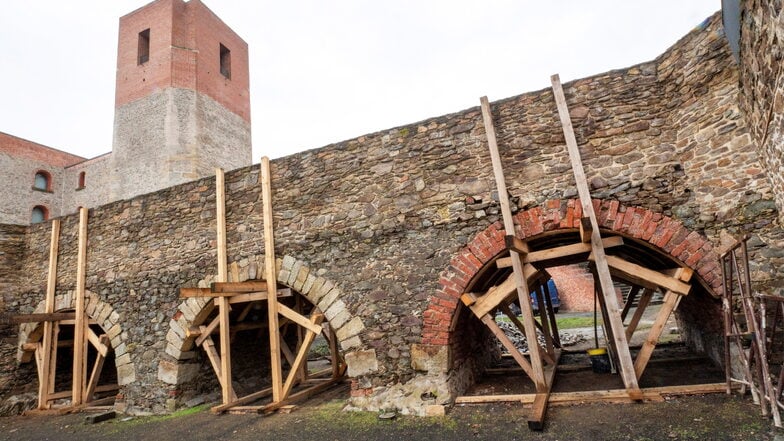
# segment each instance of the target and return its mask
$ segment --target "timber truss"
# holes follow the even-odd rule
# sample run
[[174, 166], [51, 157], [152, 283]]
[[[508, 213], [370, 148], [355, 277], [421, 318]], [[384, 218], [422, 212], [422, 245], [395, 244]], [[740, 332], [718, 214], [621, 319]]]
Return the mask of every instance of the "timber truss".
[[[509, 256], [498, 259], [495, 264], [501, 268], [512, 267], [512, 274], [501, 283], [481, 293], [466, 293], [461, 298], [462, 302], [484, 323], [510, 353], [522, 370], [534, 382], [536, 393], [532, 401], [532, 411], [528, 421], [529, 428], [537, 431], [542, 429], [560, 355], [557, 327], [546, 283], [549, 278], [546, 268], [570, 258], [587, 259], [591, 262], [609, 350], [623, 380], [627, 397], [634, 401], [643, 401], [644, 395], [638, 384], [667, 321], [682, 297], [689, 293], [692, 270], [683, 266], [664, 272], [649, 269], [617, 256], [607, 254], [604, 250], [623, 245], [622, 237], [602, 237], [599, 228], [561, 85], [558, 75], [553, 75], [552, 85], [581, 204], [580, 241], [573, 244], [537, 251], [531, 250], [527, 243], [511, 234], [515, 231], [489, 103], [485, 96], [480, 99], [483, 117], [503, 219]], [[656, 289], [664, 291], [664, 301], [643, 345], [636, 357], [632, 358], [629, 341]], [[494, 321], [497, 311], [504, 313], [525, 336], [529, 347], [527, 354], [521, 353]], [[633, 287], [625, 305], [620, 306], [613, 284], [613, 276], [629, 282]], [[639, 292], [643, 292], [628, 326], [623, 324]], [[530, 296], [531, 291], [537, 298], [540, 312], [538, 322], [534, 316]], [[522, 315], [521, 320], [510, 312], [509, 304], [519, 303]], [[537, 330], [543, 334], [544, 344], [539, 343]]]
[[[203, 349], [221, 386], [223, 403], [212, 408], [212, 412], [271, 412], [324, 391], [344, 379], [346, 365], [338, 350], [338, 340], [334, 331], [325, 321], [322, 311], [305, 301], [303, 296], [287, 288], [278, 287], [276, 279], [277, 272], [274, 250], [270, 171], [268, 157], [261, 160], [261, 174], [265, 247], [265, 260], [264, 279], [239, 282], [238, 264], [227, 265], [224, 172], [220, 169], [216, 169], [216, 194], [218, 271], [216, 281], [208, 288], [180, 288], [180, 298], [198, 297], [211, 299], [205, 308], [217, 309], [217, 314], [207, 325], [195, 326], [187, 330], [188, 337], [195, 338], [195, 344]], [[271, 386], [242, 397], [237, 396], [232, 385], [231, 344], [238, 332], [257, 329], [261, 337], [265, 331], [269, 337], [269, 354], [271, 365]], [[331, 355], [331, 367], [320, 372], [310, 373], [306, 364], [312, 343], [318, 335], [324, 335]], [[256, 321], [246, 320], [253, 309], [267, 309], [267, 320]], [[296, 334], [296, 345], [292, 350], [285, 336]], [[255, 402], [271, 396], [271, 402], [261, 405], [250, 405]], [[289, 367], [286, 377], [283, 377], [282, 358], [286, 360]], [[218, 339], [218, 346], [211, 336], [215, 334]]]

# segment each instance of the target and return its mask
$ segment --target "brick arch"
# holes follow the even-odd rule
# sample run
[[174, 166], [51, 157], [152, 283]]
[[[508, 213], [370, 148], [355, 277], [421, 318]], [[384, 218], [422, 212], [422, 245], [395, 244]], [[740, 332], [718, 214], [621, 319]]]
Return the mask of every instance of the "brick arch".
[[[123, 332], [120, 314], [114, 310], [110, 304], [103, 301], [95, 294], [88, 290], [85, 293], [85, 313], [101, 326], [109, 338], [114, 353], [118, 384], [126, 385], [136, 381], [136, 371], [135, 366], [127, 352], [127, 334]], [[40, 331], [36, 332], [41, 323], [22, 323], [19, 328], [17, 359], [19, 363], [31, 361], [32, 353], [22, 351], [22, 344], [40, 340]], [[75, 309], [75, 291], [71, 290], [55, 296], [55, 312], [64, 310]], [[41, 300], [34, 309], [34, 313], [45, 313], [45, 300]]]
[[[335, 331], [342, 350], [361, 349], [364, 345], [359, 334], [365, 328], [361, 318], [352, 314], [343, 300], [343, 293], [336, 283], [318, 275], [303, 261], [288, 255], [276, 260], [278, 284], [287, 286], [300, 293], [321, 310]], [[203, 325], [213, 308], [213, 300], [205, 298], [188, 298], [179, 305], [177, 311], [169, 323], [169, 330], [167, 334], [165, 352], [176, 360], [178, 364], [167, 369], [159, 369], [159, 379], [170, 384], [179, 384], [191, 379], [195, 371], [191, 363], [187, 363], [193, 356], [195, 337], [188, 337], [186, 330], [193, 326]], [[238, 281], [242, 281], [260, 278], [264, 267], [264, 255], [260, 254], [237, 262], [239, 273]], [[215, 277], [211, 275], [198, 282], [198, 287], [208, 287]], [[351, 367], [351, 357], [346, 357], [347, 364]], [[169, 374], [173, 370], [175, 375]]]
[[[625, 207], [615, 200], [604, 200], [594, 199], [593, 203], [600, 228], [642, 241], [694, 270], [705, 285], [714, 295], [722, 292], [722, 279], [718, 256], [709, 240], [697, 232], [688, 230], [682, 223], [669, 217], [641, 207]], [[449, 344], [449, 328], [460, 297], [478, 271], [506, 248], [504, 241], [505, 232], [501, 222], [496, 222], [478, 234], [454, 256], [447, 268], [440, 275], [439, 288], [431, 298], [424, 315], [422, 344], [439, 346]], [[514, 217], [515, 235], [523, 240], [550, 231], [579, 228], [582, 209], [578, 199], [564, 200], [548, 200], [544, 204], [516, 213]]]

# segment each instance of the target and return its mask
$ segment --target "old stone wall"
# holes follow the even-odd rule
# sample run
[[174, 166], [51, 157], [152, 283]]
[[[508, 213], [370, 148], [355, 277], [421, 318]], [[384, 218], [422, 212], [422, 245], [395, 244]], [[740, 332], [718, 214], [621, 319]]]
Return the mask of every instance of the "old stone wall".
[[782, 60], [784, 53], [784, 19], [781, 1], [775, 0], [745, 0], [742, 5], [740, 53], [740, 105], [746, 119], [774, 192], [779, 212], [784, 214], [784, 143], [784, 77], [782, 77]]
[[[361, 323], [353, 351], [375, 358], [354, 380], [356, 398], [404, 396], [408, 384], [413, 390], [450, 384], [447, 397], [466, 388], [488, 350], [444, 343], [424, 349], [447, 365], [412, 366], [412, 351], [421, 350], [425, 320], [453, 320], [454, 304], [440, 316], [423, 316], [442, 288], [442, 278], [459, 252], [500, 219], [480, 110], [476, 107], [274, 160], [272, 170], [276, 255], [294, 257], [315, 274], [340, 288], [323, 296], [339, 302]], [[636, 222], [635, 213], [653, 213], [657, 222], [666, 217], [667, 231], [677, 232], [679, 243], [699, 245], [673, 255], [692, 266], [715, 265], [712, 247], [722, 244], [721, 230], [752, 232], [755, 287], [764, 291], [781, 279], [782, 266], [774, 250], [780, 249], [781, 234], [772, 190], [738, 107], [738, 71], [722, 37], [718, 15], [713, 17], [653, 62], [566, 83], [564, 87], [593, 195], [618, 209], [619, 203], [628, 208], [619, 222]], [[128, 358], [135, 366], [135, 381], [125, 385], [124, 394], [134, 408], [158, 410], [178, 386], [159, 380], [159, 364], [167, 359], [167, 335], [180, 310], [179, 287], [195, 285], [215, 274], [215, 179], [205, 178], [90, 210], [87, 288], [116, 312]], [[553, 199], [562, 212], [576, 193], [551, 90], [543, 90], [497, 101], [491, 105], [514, 211], [536, 209]], [[228, 261], [246, 264], [264, 253], [258, 165], [226, 173]], [[43, 298], [49, 225], [28, 227], [21, 270], [28, 276], [18, 283], [18, 312], [30, 312]], [[178, 118], [177, 91], [166, 90], [154, 100], [130, 103], [150, 125], [190, 124]], [[76, 215], [63, 219], [57, 292], [73, 289], [76, 259]], [[454, 329], [453, 340], [482, 330]], [[695, 330], [714, 316], [693, 317]], [[149, 135], [141, 131], [121, 134], [130, 140]], [[132, 111], [119, 110], [119, 118], [131, 118]], [[131, 178], [142, 179], [151, 171], [141, 170]], [[143, 144], [160, 145], [176, 141], [167, 139]], [[714, 277], [705, 286], [717, 288]]]

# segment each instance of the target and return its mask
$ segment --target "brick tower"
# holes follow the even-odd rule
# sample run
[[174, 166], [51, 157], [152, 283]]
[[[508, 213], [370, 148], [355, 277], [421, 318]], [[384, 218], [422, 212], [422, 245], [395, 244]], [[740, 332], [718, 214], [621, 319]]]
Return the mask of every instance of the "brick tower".
[[120, 18], [112, 162], [111, 200], [124, 199], [213, 174], [216, 166], [227, 170], [250, 165], [252, 160], [250, 119], [248, 45], [199, 0], [157, 0]]

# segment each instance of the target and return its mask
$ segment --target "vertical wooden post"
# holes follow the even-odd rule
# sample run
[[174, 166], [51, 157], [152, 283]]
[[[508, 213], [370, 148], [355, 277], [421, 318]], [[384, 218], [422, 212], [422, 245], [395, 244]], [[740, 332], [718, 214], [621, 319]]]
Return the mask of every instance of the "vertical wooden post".
[[[526, 338], [529, 343], [529, 349], [532, 371], [529, 375], [535, 383], [537, 392], [546, 391], [547, 387], [544, 375], [542, 359], [540, 353], [532, 309], [528, 288], [518, 251], [510, 250], [515, 282], [521, 309]], [[497, 144], [490, 106], [486, 96], [480, 98], [482, 114], [490, 152], [499, 200], [501, 207], [506, 235], [514, 235], [515, 233], [503, 170]], [[483, 316], [482, 320], [489, 326], [494, 326], [494, 321], [491, 325]]]
[[[38, 399], [38, 409], [44, 409], [48, 408], [48, 396], [50, 388], [50, 371], [52, 368], [52, 343], [54, 335], [54, 322], [50, 321], [43, 322], [44, 331], [42, 345], [42, 351], [41, 364], [40, 368], [42, 373], [39, 384]], [[55, 298], [57, 274], [57, 266], [59, 246], [60, 219], [53, 219], [52, 226], [49, 253], [49, 262], [45, 306], [45, 313], [53, 313], [55, 305]]]
[[624, 384], [632, 398], [642, 398], [642, 393], [639, 388], [628, 343], [626, 337], [612, 280], [606, 260], [598, 223], [593, 207], [591, 197], [576, 140], [559, 76], [556, 74], [551, 77], [552, 87], [574, 175], [583, 213], [583, 217], [588, 216], [592, 227], [591, 236], [592, 252], [595, 258], [596, 269], [607, 314], [607, 320], [610, 326], [608, 330], [613, 338], [607, 342], [614, 346]]
[[278, 305], [276, 292], [277, 282], [276, 277], [277, 273], [274, 246], [274, 236], [271, 194], [270, 160], [266, 156], [261, 158], [261, 173], [263, 208], [263, 222], [265, 249], [265, 278], [268, 288], [268, 328], [270, 340], [270, 352], [273, 402], [278, 402], [283, 399], [283, 389], [281, 359], [279, 343], [279, 332]]
[[76, 309], [74, 331], [73, 375], [72, 386], [72, 405], [78, 405], [83, 403], [83, 396], [86, 380], [86, 334], [85, 287], [87, 235], [88, 208], [82, 207], [79, 212], [78, 249], [77, 260], [76, 290], [75, 309]]
[[[223, 404], [227, 404], [231, 401], [233, 394], [231, 379], [231, 350], [229, 319], [230, 306], [227, 297], [221, 296], [215, 300], [218, 306], [219, 322], [220, 361], [221, 365], [220, 373], [221, 377], [222, 397]], [[216, 173], [216, 209], [217, 231], [217, 259], [218, 269], [217, 282], [228, 282], [225, 210], [225, 181], [223, 169], [217, 168]]]

